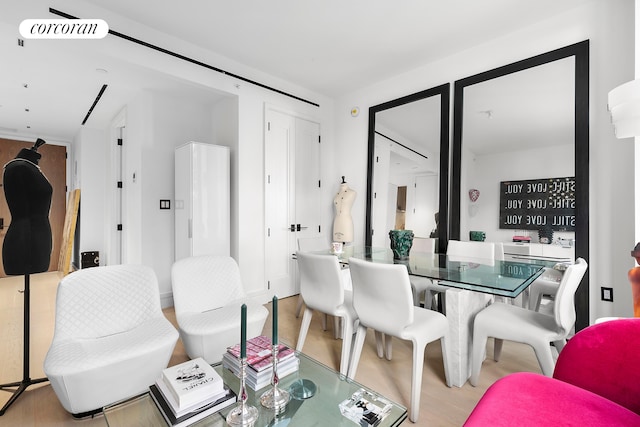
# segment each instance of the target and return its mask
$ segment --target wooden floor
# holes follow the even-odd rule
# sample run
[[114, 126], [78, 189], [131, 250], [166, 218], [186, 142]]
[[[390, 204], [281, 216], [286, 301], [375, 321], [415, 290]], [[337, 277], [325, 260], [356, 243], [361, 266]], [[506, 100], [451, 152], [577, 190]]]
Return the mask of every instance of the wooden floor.
[[[540, 372], [532, 348], [505, 341], [501, 360], [498, 364], [490, 358], [484, 362], [478, 387], [472, 387], [467, 383], [461, 388], [448, 388], [445, 383], [440, 345], [437, 341], [427, 346], [423, 379], [419, 425], [430, 426], [461, 426], [487, 387], [497, 379], [509, 373], [519, 371]], [[392, 361], [377, 358], [372, 331], [367, 336], [358, 370], [356, 380], [405, 406], [409, 406], [411, 369], [411, 343], [395, 340]], [[23, 324], [23, 299], [24, 277], [0, 278], [0, 384], [22, 380]], [[0, 426], [106, 426], [104, 418], [100, 415], [92, 419], [76, 420], [61, 407], [49, 383], [45, 382], [28, 388], [0, 419]], [[42, 367], [44, 359], [53, 335], [56, 287], [60, 278], [59, 273], [42, 273], [31, 276], [31, 326], [30, 377], [36, 379], [44, 376]], [[314, 315], [303, 352], [331, 367], [338, 369], [342, 340], [334, 340], [331, 321], [327, 332], [322, 330], [319, 315]], [[295, 348], [301, 318], [295, 318], [296, 296], [279, 300], [279, 334], [281, 341]], [[182, 344], [179, 340], [169, 364], [174, 364], [187, 360]], [[166, 317], [176, 325], [173, 308], [164, 309]], [[4, 405], [11, 395], [7, 392], [0, 391], [0, 405]], [[265, 327], [265, 334], [270, 335], [271, 322], [268, 318]], [[492, 340], [490, 340], [487, 351], [492, 354]]]

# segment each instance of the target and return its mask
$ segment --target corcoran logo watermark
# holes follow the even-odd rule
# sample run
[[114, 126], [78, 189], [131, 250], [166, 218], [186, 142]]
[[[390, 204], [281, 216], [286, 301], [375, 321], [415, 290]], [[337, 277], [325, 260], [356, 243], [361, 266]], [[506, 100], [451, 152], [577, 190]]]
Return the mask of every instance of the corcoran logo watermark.
[[32, 39], [99, 39], [103, 38], [108, 34], [109, 28], [107, 23], [101, 19], [27, 19], [22, 21], [19, 27], [20, 34], [25, 38]]

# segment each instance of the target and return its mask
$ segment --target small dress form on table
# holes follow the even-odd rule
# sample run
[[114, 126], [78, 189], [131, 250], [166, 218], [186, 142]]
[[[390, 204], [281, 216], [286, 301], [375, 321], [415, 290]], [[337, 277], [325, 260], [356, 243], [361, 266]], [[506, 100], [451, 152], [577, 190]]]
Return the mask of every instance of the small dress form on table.
[[12, 219], [4, 240], [2, 252], [4, 270], [7, 275], [25, 275], [24, 301], [23, 380], [0, 385], [0, 390], [13, 392], [12, 396], [0, 411], [0, 416], [4, 414], [10, 405], [31, 385], [47, 381], [47, 378], [31, 379], [29, 375], [30, 313], [30, 291], [29, 274], [48, 271], [52, 247], [52, 236], [49, 218], [49, 214], [53, 188], [38, 166], [38, 162], [41, 156], [36, 149], [46, 142], [39, 138], [32, 149], [21, 149], [16, 158], [4, 165], [3, 184], [5, 195]]

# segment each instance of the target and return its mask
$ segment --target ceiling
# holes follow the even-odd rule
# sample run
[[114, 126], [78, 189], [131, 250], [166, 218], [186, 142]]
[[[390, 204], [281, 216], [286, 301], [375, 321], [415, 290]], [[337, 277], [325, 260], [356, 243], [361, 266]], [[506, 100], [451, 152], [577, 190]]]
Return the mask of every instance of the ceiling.
[[[11, 2], [0, 7], [0, 50], [3, 55], [3, 65], [0, 69], [0, 133], [69, 140], [75, 135], [103, 84], [108, 84], [108, 88], [85, 126], [103, 128], [130, 98], [143, 89], [153, 89], [181, 96], [195, 96], [203, 102], [214, 102], [221, 94], [167, 76], [161, 72], [133, 65], [115, 54], [108, 57], [92, 50], [92, 41], [26, 40], [24, 46], [18, 46], [18, 24], [26, 18], [59, 18], [48, 12], [49, 6], [80, 17], [97, 18], [101, 16], [81, 16], [85, 10], [106, 9], [105, 15], [116, 14], [127, 18], [124, 22], [133, 22], [168, 34], [213, 52], [232, 61], [330, 97], [334, 98], [527, 26], [593, 0], [451, 0], [443, 1], [403, 0], [402, 5], [386, 0], [324, 0], [320, 2], [302, 2], [298, 0], [247, 0], [234, 2], [218, 0], [184, 0], [180, 2], [162, 2], [147, 0], [31, 0], [27, 2]], [[131, 28], [111, 28], [126, 34]], [[239, 70], [230, 69], [226, 71], [242, 74]]]

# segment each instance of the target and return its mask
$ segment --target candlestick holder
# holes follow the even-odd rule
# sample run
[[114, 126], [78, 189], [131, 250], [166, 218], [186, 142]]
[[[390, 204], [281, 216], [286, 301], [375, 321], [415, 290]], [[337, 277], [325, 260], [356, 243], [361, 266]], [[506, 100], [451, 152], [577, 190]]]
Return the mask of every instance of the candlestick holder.
[[247, 363], [246, 358], [240, 358], [240, 386], [238, 395], [239, 401], [235, 408], [229, 412], [226, 418], [226, 422], [231, 426], [253, 427], [258, 418], [258, 412], [257, 408], [246, 403], [248, 397], [246, 390], [246, 375]]
[[277, 369], [279, 345], [275, 343], [272, 347], [273, 373], [271, 383], [272, 387], [262, 394], [260, 401], [263, 406], [269, 409], [273, 409], [276, 416], [284, 412], [290, 399], [290, 395], [288, 391], [283, 390], [278, 387], [279, 379], [277, 373]]

